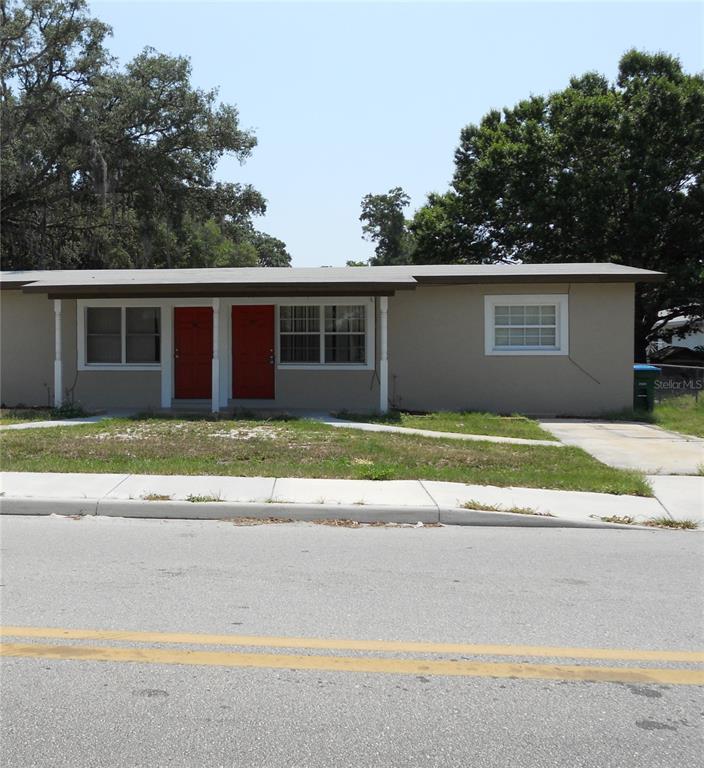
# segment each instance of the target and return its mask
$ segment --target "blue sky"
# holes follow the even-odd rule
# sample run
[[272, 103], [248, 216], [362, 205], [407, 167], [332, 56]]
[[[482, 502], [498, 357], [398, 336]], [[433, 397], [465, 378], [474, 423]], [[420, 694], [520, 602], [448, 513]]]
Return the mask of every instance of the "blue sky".
[[428, 191], [445, 191], [453, 171], [453, 154], [462, 125], [478, 121], [487, 110], [507, 106], [532, 93], [543, 93], [563, 87], [571, 75], [594, 69], [613, 77], [620, 55], [630, 47], [676, 53], [688, 71], [704, 70], [704, 5], [700, 3], [602, 2], [380, 3], [106, 2], [95, 0], [91, 11], [115, 29], [109, 48], [124, 63], [146, 46], [191, 57], [194, 84], [203, 88], [219, 87], [221, 100], [238, 105], [242, 125], [255, 131], [260, 145], [243, 167], [233, 158], [223, 158], [218, 169], [219, 179], [252, 184], [268, 198], [268, 212], [255, 225], [287, 242], [295, 266], [342, 265], [349, 259], [367, 259], [374, 247], [361, 239], [360, 200], [364, 194], [401, 186], [411, 195], [413, 209], [422, 204]]

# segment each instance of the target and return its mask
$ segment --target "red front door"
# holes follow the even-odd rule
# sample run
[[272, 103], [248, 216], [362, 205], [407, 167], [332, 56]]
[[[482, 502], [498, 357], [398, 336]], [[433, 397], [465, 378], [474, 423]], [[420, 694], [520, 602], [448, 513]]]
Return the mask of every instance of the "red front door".
[[175, 399], [203, 399], [212, 397], [213, 312], [211, 307], [176, 307], [174, 311], [175, 369]]
[[274, 305], [247, 305], [245, 306], [233, 306], [232, 311], [233, 379], [233, 398], [274, 399]]

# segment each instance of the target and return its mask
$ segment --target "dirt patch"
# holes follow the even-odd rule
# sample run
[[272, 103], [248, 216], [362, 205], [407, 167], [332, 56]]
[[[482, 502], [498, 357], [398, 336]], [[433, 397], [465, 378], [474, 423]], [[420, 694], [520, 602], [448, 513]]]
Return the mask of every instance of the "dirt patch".
[[211, 433], [209, 437], [236, 440], [243, 440], [266, 439], [273, 440], [278, 438], [281, 434], [281, 430], [274, 427], [265, 426], [260, 427], [244, 428], [234, 428], [227, 430], [221, 430]]

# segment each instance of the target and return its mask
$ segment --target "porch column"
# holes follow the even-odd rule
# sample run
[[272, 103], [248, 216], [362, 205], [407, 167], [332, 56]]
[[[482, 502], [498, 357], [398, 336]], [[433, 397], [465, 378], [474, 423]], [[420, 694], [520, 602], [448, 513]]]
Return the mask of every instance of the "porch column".
[[54, 303], [55, 331], [55, 347], [54, 370], [54, 406], [58, 408], [62, 405], [63, 399], [62, 355], [62, 301], [55, 298]]
[[389, 408], [388, 397], [388, 346], [387, 342], [388, 328], [388, 297], [382, 296], [379, 303], [380, 315], [380, 355], [379, 368], [380, 390], [380, 405], [379, 409], [381, 413], [387, 413]]
[[168, 409], [172, 407], [173, 378], [174, 374], [173, 329], [173, 322], [174, 308], [170, 302], [166, 301], [162, 303], [161, 316], [161, 351], [160, 355], [161, 363], [161, 409]]
[[213, 331], [212, 335], [213, 339], [212, 358], [212, 383], [211, 387], [212, 401], [211, 409], [213, 413], [219, 412], [220, 406], [220, 366], [219, 355], [220, 307], [220, 298], [213, 298]]

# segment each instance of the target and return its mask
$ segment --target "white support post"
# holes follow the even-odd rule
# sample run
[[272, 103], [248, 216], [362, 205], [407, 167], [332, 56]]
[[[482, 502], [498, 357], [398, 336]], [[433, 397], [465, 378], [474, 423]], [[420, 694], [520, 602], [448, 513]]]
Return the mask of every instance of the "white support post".
[[213, 327], [212, 340], [213, 344], [212, 351], [212, 406], [211, 408], [213, 413], [219, 412], [220, 406], [220, 373], [219, 350], [220, 343], [219, 339], [220, 335], [220, 298], [213, 298]]
[[54, 406], [58, 408], [62, 405], [63, 399], [62, 353], [62, 301], [55, 298], [54, 303], [55, 331], [55, 347], [54, 370]]
[[389, 408], [388, 388], [388, 297], [382, 296], [379, 303], [380, 315], [380, 352], [379, 369], [380, 391], [380, 413], [387, 413]]
[[173, 380], [174, 370], [173, 333], [173, 316], [174, 310], [172, 305], [168, 301], [161, 304], [161, 350], [160, 354], [161, 366], [161, 409], [168, 409], [172, 407]]

